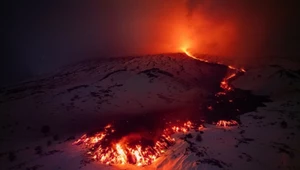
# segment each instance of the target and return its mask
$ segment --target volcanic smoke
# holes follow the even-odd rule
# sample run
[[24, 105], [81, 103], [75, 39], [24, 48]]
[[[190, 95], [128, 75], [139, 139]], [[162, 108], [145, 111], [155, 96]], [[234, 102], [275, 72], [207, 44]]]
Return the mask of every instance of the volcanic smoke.
[[[128, 12], [132, 17], [132, 22], [128, 24], [128, 20], [122, 20], [120, 24], [127, 25], [123, 31], [128, 31], [125, 37], [121, 33], [111, 40], [113, 45], [115, 40], [118, 42], [116, 48], [120, 55], [128, 54], [132, 55], [131, 51], [135, 51], [134, 55], [146, 53], [153, 54], [163, 52], [174, 52], [179, 50], [189, 57], [200, 62], [223, 65], [227, 66], [227, 74], [220, 83], [220, 91], [216, 94], [212, 102], [204, 104], [203, 114], [206, 115], [205, 120], [200, 120], [193, 122], [189, 119], [182, 121], [173, 121], [165, 119], [163, 124], [159, 127], [159, 131], [152, 129], [155, 138], [149, 139], [142, 135], [142, 132], [135, 129], [130, 133], [118, 134], [119, 129], [115, 127], [115, 124], [110, 124], [103, 128], [103, 130], [92, 134], [85, 134], [73, 144], [83, 145], [87, 152], [87, 157], [93, 161], [98, 161], [104, 164], [133, 164], [137, 166], [143, 166], [150, 165], [164, 153], [167, 149], [173, 145], [177, 141], [171, 136], [175, 133], [186, 133], [191, 130], [198, 130], [204, 127], [202, 123], [213, 123], [217, 126], [226, 127], [239, 125], [238, 121], [235, 116], [249, 110], [246, 106], [242, 108], [237, 104], [235, 104], [238, 94], [243, 92], [239, 90], [235, 91], [234, 87], [230, 86], [230, 81], [245, 73], [245, 69], [236, 67], [232, 65], [224, 64], [229, 56], [240, 56], [252, 54], [264, 40], [255, 41], [248, 38], [254, 33], [258, 33], [264, 34], [266, 27], [254, 28], [250, 33], [241, 28], [244, 23], [244, 18], [239, 16], [248, 16], [243, 9], [243, 3], [239, 3], [233, 4], [229, 3], [223, 7], [227, 9], [231, 8], [236, 9], [231, 13], [217, 6], [214, 2], [208, 3], [206, 0], [204, 3], [194, 4], [193, 1], [188, 1], [187, 6], [195, 8], [189, 8], [188, 15], [172, 16], [173, 12], [182, 14], [187, 12], [180, 2], [169, 5], [163, 3], [158, 9], [154, 2], [148, 9], [152, 15], [143, 16], [147, 23], [142, 22], [137, 14], [139, 10]], [[198, 54], [208, 53], [211, 55], [226, 56], [215, 62], [209, 59], [193, 54], [190, 50], [194, 51]], [[120, 42], [120, 36], [125, 40], [132, 36], [132, 41], [131, 46], [137, 48], [132, 50], [131, 47], [127, 47], [128, 42]], [[250, 17], [247, 22], [254, 23], [260, 23], [264, 18], [259, 19]], [[222, 109], [227, 109], [233, 115], [226, 115], [222, 117]], [[130, 25], [134, 28], [140, 28], [134, 33], [134, 37], [130, 33]], [[241, 96], [248, 99], [254, 98], [249, 94]], [[147, 29], [154, 26], [153, 30], [149, 35]], [[153, 16], [158, 16], [151, 26]], [[153, 45], [149, 45], [151, 41], [160, 42]], [[132, 45], [139, 41], [138, 46]], [[143, 5], [138, 3], [137, 6], [143, 7]], [[206, 10], [212, 7], [213, 11]], [[247, 44], [241, 43], [247, 40]], [[146, 39], [147, 43], [143, 43]], [[226, 104], [230, 103], [230, 107]], [[234, 15], [237, 13], [241, 15]]]

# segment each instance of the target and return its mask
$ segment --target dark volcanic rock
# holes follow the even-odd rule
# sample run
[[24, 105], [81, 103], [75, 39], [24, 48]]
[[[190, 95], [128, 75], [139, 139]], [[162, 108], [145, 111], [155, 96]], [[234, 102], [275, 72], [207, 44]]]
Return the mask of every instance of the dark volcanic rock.
[[283, 128], [287, 128], [288, 125], [286, 121], [282, 121], [280, 124], [281, 127]]

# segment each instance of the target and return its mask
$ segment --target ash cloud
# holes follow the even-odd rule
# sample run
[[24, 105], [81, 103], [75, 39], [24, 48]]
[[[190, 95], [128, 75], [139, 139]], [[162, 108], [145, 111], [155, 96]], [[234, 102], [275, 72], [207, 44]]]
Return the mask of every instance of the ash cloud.
[[256, 0], [242, 1], [238, 0], [228, 1], [218, 0], [214, 1], [204, 0], [168, 0], [164, 1], [158, 0], [125, 0], [100, 1], [93, 0], [89, 1], [15, 1], [8, 5], [7, 12], [7, 47], [1, 67], [1, 74], [5, 82], [10, 82], [22, 79], [30, 76], [54, 71], [63, 65], [92, 57], [108, 57], [149, 54], [179, 51], [179, 47], [186, 44], [197, 53], [204, 53], [223, 56], [231, 56], [239, 62], [248, 62], [255, 58], [273, 55], [282, 55], [287, 56], [299, 54], [298, 49], [299, 33], [298, 18], [296, 6], [293, 2], [277, 2], [269, 0], [261, 1]]

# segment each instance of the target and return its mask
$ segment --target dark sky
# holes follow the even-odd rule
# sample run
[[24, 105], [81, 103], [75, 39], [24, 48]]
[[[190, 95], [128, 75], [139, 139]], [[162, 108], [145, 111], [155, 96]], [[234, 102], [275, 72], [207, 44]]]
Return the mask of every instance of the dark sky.
[[[105, 57], [152, 53], [172, 52], [176, 45], [186, 37], [182, 34], [187, 34], [194, 47], [207, 53], [218, 51], [220, 55], [247, 56], [259, 55], [264, 56], [274, 55], [285, 56], [299, 56], [299, 28], [297, 1], [255, 0], [234, 0], [230, 1], [218, 0], [213, 1], [205, 0], [122, 0], [102, 1], [96, 0], [82, 1], [72, 0], [51, 1], [45, 0], [41, 1], [35, 0], [19, 1], [9, 1], [4, 6], [5, 21], [4, 28], [4, 52], [2, 56], [1, 69], [2, 85], [18, 81], [36, 75], [54, 71], [63, 65], [90, 57]], [[235, 33], [230, 37], [222, 31], [228, 29]]]

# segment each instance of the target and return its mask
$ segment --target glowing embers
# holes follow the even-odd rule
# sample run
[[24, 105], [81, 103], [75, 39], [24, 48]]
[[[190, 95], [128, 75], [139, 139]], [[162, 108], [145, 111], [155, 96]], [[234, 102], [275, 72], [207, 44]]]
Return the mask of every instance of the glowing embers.
[[229, 82], [225, 80], [224, 79], [221, 83], [220, 87], [225, 90], [228, 91], [232, 90], [232, 86], [231, 88], [230, 85], [227, 83]]
[[[174, 144], [175, 140], [171, 135], [178, 132], [187, 132], [193, 127], [192, 123], [189, 121], [180, 126], [171, 126], [164, 129], [161, 136], [155, 141], [147, 141], [145, 142], [143, 138], [135, 137], [128, 135], [123, 137], [119, 140], [115, 140], [109, 137], [115, 132], [111, 125], [106, 126], [103, 131], [95, 134], [91, 136], [86, 135], [86, 134], [72, 144], [80, 145], [82, 144], [88, 150], [87, 154], [89, 158], [93, 160], [98, 161], [104, 164], [133, 164], [137, 166], [142, 166], [149, 165], [155, 161], [159, 156], [165, 152], [168, 147]], [[139, 136], [138, 134], [135, 136]]]
[[224, 120], [219, 120], [216, 124], [216, 126], [225, 127], [234, 126], [238, 126], [239, 125], [237, 121], [233, 120], [228, 120], [230, 121]]

